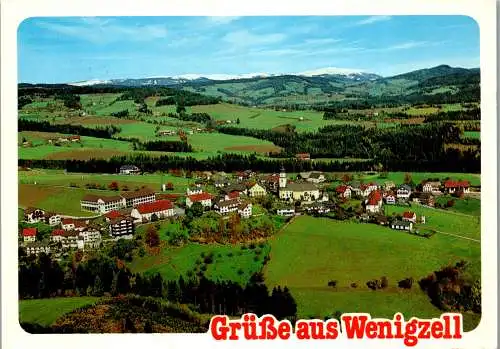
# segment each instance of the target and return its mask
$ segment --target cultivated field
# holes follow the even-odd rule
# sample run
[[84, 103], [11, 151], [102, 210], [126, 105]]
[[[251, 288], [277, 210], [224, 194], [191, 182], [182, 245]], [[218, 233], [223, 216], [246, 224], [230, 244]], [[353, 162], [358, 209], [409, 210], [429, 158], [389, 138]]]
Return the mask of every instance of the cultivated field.
[[[439, 315], [440, 311], [431, 304], [427, 296], [419, 289], [417, 284], [409, 291], [402, 290], [397, 287], [397, 282], [411, 276], [417, 281], [445, 265], [457, 263], [461, 258], [470, 262], [470, 273], [478, 278], [480, 274], [480, 243], [439, 234], [429, 239], [422, 238], [384, 227], [368, 224], [339, 222], [323, 218], [316, 218], [304, 216], [297, 219], [271, 240], [271, 261], [265, 269], [266, 281], [269, 287], [276, 285], [288, 285], [298, 304], [298, 316], [326, 316], [336, 311], [347, 312], [369, 312], [374, 317], [392, 317], [395, 312], [402, 312], [406, 318], [413, 315], [425, 318], [431, 318]], [[389, 288], [382, 290], [372, 291], [365, 286], [366, 281], [384, 276], [389, 279]], [[470, 329], [477, 325], [479, 317], [466, 315], [465, 329]], [[331, 280], [337, 280], [337, 287], [333, 288], [326, 285]], [[350, 287], [351, 283], [357, 283], [357, 288]]]

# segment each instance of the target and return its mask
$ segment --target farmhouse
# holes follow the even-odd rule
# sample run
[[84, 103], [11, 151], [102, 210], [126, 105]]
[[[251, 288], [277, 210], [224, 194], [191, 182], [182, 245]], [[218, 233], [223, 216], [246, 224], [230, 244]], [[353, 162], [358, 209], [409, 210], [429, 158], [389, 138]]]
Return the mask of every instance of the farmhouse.
[[131, 215], [135, 220], [135, 222], [141, 222], [144, 220], [150, 221], [154, 214], [158, 219], [174, 216], [173, 205], [171, 201], [167, 200], [160, 200], [151, 203], [147, 203], [141, 204], [136, 207], [132, 210]]
[[176, 132], [173, 130], [160, 130], [159, 132], [158, 130], [158, 135], [161, 136], [172, 136], [176, 135]]
[[459, 181], [447, 180], [444, 184], [445, 190], [449, 193], [461, 192], [465, 193], [469, 193], [470, 191], [470, 183], [467, 181]]
[[45, 220], [45, 223], [49, 224], [50, 226], [54, 226], [60, 224], [61, 220], [61, 218], [58, 214], [50, 212], [45, 212], [44, 216]]
[[411, 231], [413, 228], [413, 223], [409, 221], [395, 221], [391, 223], [391, 228], [397, 230], [402, 230]]
[[54, 230], [51, 234], [51, 241], [56, 242], [60, 242], [62, 247], [62, 248], [67, 249], [74, 248], [78, 248], [78, 241], [79, 233], [76, 231], [66, 231], [58, 229], [59, 230]]
[[31, 223], [31, 224], [39, 222], [45, 219], [45, 211], [36, 208], [30, 207], [28, 207], [24, 212], [24, 219], [27, 223]]
[[378, 185], [375, 183], [370, 183], [368, 184], [360, 184], [359, 188], [363, 197], [368, 197], [370, 193], [378, 189]]
[[289, 207], [278, 208], [276, 212], [277, 212], [277, 215], [284, 216], [291, 216], [295, 215], [295, 208], [291, 206]]
[[91, 194], [87, 194], [81, 199], [80, 204], [82, 210], [101, 213], [106, 213], [113, 210], [117, 210], [126, 207], [126, 199], [121, 196], [99, 196]]
[[388, 204], [392, 205], [396, 203], [396, 196], [394, 194], [390, 193], [385, 195], [385, 203]]
[[310, 154], [308, 153], [299, 153], [297, 154], [296, 155], [296, 159], [301, 160], [311, 160]]
[[24, 228], [22, 232], [23, 240], [25, 243], [34, 242], [36, 241], [37, 229], [38, 228]]
[[124, 165], [120, 167], [120, 174], [130, 175], [133, 174], [138, 174], [140, 173], [140, 169], [137, 166], [133, 165]]
[[402, 185], [398, 187], [396, 195], [397, 195], [397, 199], [408, 200], [410, 196], [412, 191], [410, 186], [405, 184]]
[[137, 191], [125, 192], [120, 195], [125, 201], [125, 207], [134, 207], [140, 204], [148, 203], [156, 201], [155, 193], [151, 189], [145, 188]]
[[70, 218], [63, 218], [61, 221], [61, 226], [63, 230], [73, 230], [82, 231], [87, 228], [88, 222], [89, 221], [77, 220]]
[[230, 185], [230, 184], [229, 180], [225, 179], [219, 179], [214, 181], [214, 186], [217, 188], [222, 188]]
[[423, 183], [422, 190], [424, 193], [429, 193], [440, 192], [441, 183], [438, 181], [425, 181], [427, 182]]
[[110, 220], [109, 231], [111, 237], [118, 238], [132, 238], [134, 231], [134, 225], [133, 218], [129, 217], [121, 217]]
[[384, 184], [384, 189], [387, 191], [391, 190], [396, 187], [395, 183], [392, 181], [385, 181]]
[[204, 192], [199, 194], [190, 195], [186, 197], [186, 205], [187, 207], [191, 207], [194, 203], [199, 202], [201, 203], [203, 207], [208, 207], [209, 209], [212, 205], [212, 195], [208, 193]]
[[100, 246], [101, 240], [101, 233], [97, 230], [93, 229], [89, 229], [81, 232], [79, 234], [80, 237], [83, 237], [84, 245], [91, 248], [97, 248]]
[[226, 187], [221, 189], [222, 192], [226, 194], [228, 194], [235, 191], [239, 192], [241, 196], [241, 194], [247, 194], [248, 192], [247, 188], [244, 184], [240, 183], [233, 183]]
[[282, 168], [282, 172], [280, 173], [279, 186], [279, 198], [285, 200], [296, 200], [311, 201], [319, 199], [320, 195], [319, 189], [315, 185], [311, 183], [306, 182], [288, 183], [287, 179], [286, 174]]
[[279, 187], [279, 183], [280, 179], [279, 174], [271, 174], [273, 175], [269, 175], [263, 178], [261, 181], [271, 192], [277, 192]]
[[304, 172], [300, 173], [300, 176], [308, 182], [314, 183], [316, 184], [321, 183], [325, 181], [325, 177], [323, 173], [315, 171], [311, 172]]
[[186, 190], [187, 195], [189, 196], [190, 195], [201, 194], [203, 190], [202, 191], [201, 185], [199, 185], [191, 184]]
[[51, 249], [49, 245], [45, 243], [37, 242], [32, 242], [26, 245], [26, 253], [29, 255], [37, 255], [41, 253], [44, 253], [49, 254]]
[[252, 204], [249, 202], [242, 202], [238, 207], [238, 214], [243, 218], [247, 218], [251, 217], [252, 213]]
[[248, 191], [248, 195], [251, 197], [258, 197], [265, 196], [266, 194], [266, 189], [257, 183], [250, 187], [250, 188]]
[[241, 192], [237, 191], [232, 191], [222, 196], [222, 200], [230, 200], [240, 198]]
[[416, 222], [416, 217], [417, 219], [416, 213], [409, 211], [407, 211], [403, 213], [402, 217], [403, 221], [406, 221], [414, 223]]
[[233, 199], [229, 200], [222, 200], [215, 204], [214, 208], [219, 214], [224, 215], [233, 212], [237, 211], [241, 203], [242, 202], [238, 199]]
[[368, 198], [365, 202], [366, 204], [366, 211], [372, 213], [379, 213], [382, 206], [382, 197], [381, 193], [377, 190], [374, 191], [370, 192], [369, 196], [368, 194]]
[[339, 197], [346, 198], [350, 198], [351, 196], [351, 187], [346, 185], [341, 185], [336, 188], [336, 192], [338, 193]]
[[425, 193], [414, 193], [412, 194], [412, 198], [413, 202], [420, 203], [420, 204], [433, 207], [435, 205], [435, 201], [434, 197], [431, 193], [427, 192], [423, 192]]

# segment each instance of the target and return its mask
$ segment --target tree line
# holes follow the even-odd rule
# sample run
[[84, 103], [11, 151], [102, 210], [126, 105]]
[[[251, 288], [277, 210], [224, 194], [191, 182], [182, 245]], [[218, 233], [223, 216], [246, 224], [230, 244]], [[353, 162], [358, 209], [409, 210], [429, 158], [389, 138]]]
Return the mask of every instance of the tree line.
[[139, 142], [133, 142], [134, 150], [160, 151], [167, 152], [193, 152], [192, 146], [186, 142], [180, 141], [171, 141], [155, 140], [157, 141]]
[[470, 109], [454, 111], [443, 111], [436, 114], [431, 114], [426, 116], [424, 122], [429, 123], [427, 122], [446, 121], [452, 121], [475, 120], [481, 120], [481, 108], [470, 108]]
[[110, 139], [115, 134], [121, 132], [121, 128], [115, 125], [110, 125], [103, 127], [95, 127], [91, 128], [80, 125], [64, 124], [52, 124], [46, 121], [35, 121], [22, 118], [18, 120], [18, 131], [31, 131], [54, 132], [70, 134], [100, 138], [105, 138]]
[[265, 284], [262, 273], [254, 273], [245, 286], [231, 281], [214, 281], [202, 276], [185, 279], [181, 276], [176, 280], [165, 280], [159, 273], [141, 274], [134, 274], [118, 259], [103, 256], [99, 256], [83, 261], [74, 261], [68, 265], [64, 266], [43, 253], [35, 258], [26, 256], [20, 250], [20, 261], [18, 269], [19, 281], [19, 299], [45, 298], [60, 296], [86, 295], [99, 297], [107, 294], [113, 296], [131, 294], [161, 298], [174, 302], [193, 305], [197, 312], [215, 314], [238, 315], [248, 312], [253, 312], [260, 315], [265, 314], [273, 314], [279, 318], [292, 317], [296, 316], [297, 306], [287, 287], [276, 287], [270, 292]]
[[442, 157], [432, 159], [428, 158], [412, 159], [393, 159], [389, 157], [381, 161], [376, 160], [354, 161], [302, 161], [294, 159], [266, 158], [257, 157], [253, 154], [249, 155], [237, 154], [222, 154], [204, 159], [196, 159], [192, 157], [182, 157], [165, 155], [157, 157], [151, 157], [144, 154], [132, 154], [128, 156], [113, 157], [109, 159], [78, 160], [74, 159], [62, 160], [34, 159], [18, 159], [18, 166], [28, 168], [65, 169], [69, 172], [96, 173], [117, 173], [122, 165], [136, 165], [146, 172], [152, 172], [182, 169], [189, 171], [222, 171], [231, 172], [249, 169], [266, 173], [279, 172], [282, 167], [289, 172], [323, 171], [328, 172], [349, 172], [372, 171], [381, 163], [386, 171], [419, 172], [423, 171], [432, 172], [449, 172], [480, 173], [481, 167], [480, 153], [476, 151], [460, 151], [456, 149], [448, 148]]

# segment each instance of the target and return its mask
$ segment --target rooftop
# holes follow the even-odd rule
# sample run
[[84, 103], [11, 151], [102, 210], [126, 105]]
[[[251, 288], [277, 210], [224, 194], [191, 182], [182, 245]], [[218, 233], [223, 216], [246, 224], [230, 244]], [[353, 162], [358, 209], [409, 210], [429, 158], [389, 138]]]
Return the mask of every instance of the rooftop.
[[138, 213], [144, 214], [158, 212], [164, 211], [173, 208], [173, 205], [171, 201], [167, 200], [160, 200], [154, 202], [141, 204], [136, 207], [136, 209], [140, 212]]

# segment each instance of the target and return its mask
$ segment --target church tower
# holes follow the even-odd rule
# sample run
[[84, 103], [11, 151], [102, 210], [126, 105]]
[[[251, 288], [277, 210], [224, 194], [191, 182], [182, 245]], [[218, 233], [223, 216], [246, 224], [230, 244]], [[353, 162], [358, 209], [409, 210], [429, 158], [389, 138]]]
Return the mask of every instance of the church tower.
[[281, 188], [285, 188], [287, 184], [287, 179], [284, 167], [282, 167], [281, 170], [279, 178], [279, 187]]

